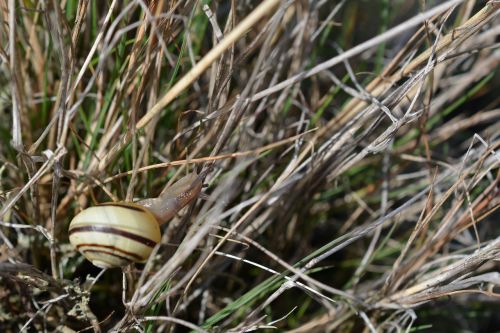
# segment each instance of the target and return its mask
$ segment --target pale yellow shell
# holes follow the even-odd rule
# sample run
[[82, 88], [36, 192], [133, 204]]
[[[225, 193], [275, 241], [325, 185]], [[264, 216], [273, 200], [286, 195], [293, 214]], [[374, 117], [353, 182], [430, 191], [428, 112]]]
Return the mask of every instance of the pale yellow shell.
[[161, 239], [160, 227], [155, 217], [147, 210], [140, 206], [132, 203], [107, 203], [97, 206], [87, 208], [74, 217], [69, 226], [69, 239], [72, 245], [96, 266], [104, 268], [121, 267], [133, 262], [145, 262], [155, 246]]

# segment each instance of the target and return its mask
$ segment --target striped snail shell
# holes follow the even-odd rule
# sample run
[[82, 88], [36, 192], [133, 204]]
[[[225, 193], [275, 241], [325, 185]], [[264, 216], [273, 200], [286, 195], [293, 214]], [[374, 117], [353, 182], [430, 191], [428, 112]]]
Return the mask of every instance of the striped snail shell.
[[96, 266], [103, 268], [122, 267], [134, 262], [145, 262], [148, 258], [156, 244], [161, 240], [161, 233], [159, 225], [169, 220], [182, 208], [198, 196], [202, 187], [204, 175], [194, 173], [186, 176], [175, 183], [157, 198], [146, 199], [135, 203], [124, 202], [106, 203], [85, 209], [74, 217], [69, 226], [69, 242], [90, 261]]
[[104, 268], [125, 266], [132, 262], [145, 262], [155, 246], [161, 239], [161, 232], [156, 218], [146, 209], [136, 204], [130, 203], [105, 203], [100, 205], [87, 208], [74, 217], [69, 228], [69, 239], [72, 245], [96, 266]]

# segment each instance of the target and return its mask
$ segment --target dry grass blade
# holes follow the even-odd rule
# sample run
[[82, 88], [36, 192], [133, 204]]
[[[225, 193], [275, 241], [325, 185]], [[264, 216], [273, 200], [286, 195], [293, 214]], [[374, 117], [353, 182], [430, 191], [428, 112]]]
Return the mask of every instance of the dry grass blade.
[[[136, 129], [144, 128], [161, 110], [171, 102], [196, 79], [207, 70], [210, 65], [229, 48], [249, 29], [256, 24], [259, 20], [270, 12], [279, 2], [279, 0], [267, 0], [263, 2], [218, 44], [206, 54], [202, 60], [187, 73], [173, 86], [167, 92], [137, 123]], [[103, 170], [116, 155], [130, 142], [131, 136], [128, 132], [108, 154], [100, 163], [100, 170]]]

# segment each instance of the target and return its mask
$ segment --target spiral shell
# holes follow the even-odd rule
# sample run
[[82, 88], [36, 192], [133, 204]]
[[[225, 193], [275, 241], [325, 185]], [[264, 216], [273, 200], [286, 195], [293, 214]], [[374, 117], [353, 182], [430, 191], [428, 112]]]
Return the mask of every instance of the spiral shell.
[[121, 267], [133, 262], [145, 262], [155, 246], [161, 239], [161, 232], [156, 218], [145, 208], [136, 204], [122, 202], [124, 203], [106, 203], [85, 209], [73, 218], [69, 227], [69, 239], [72, 245], [96, 266], [103, 268]]

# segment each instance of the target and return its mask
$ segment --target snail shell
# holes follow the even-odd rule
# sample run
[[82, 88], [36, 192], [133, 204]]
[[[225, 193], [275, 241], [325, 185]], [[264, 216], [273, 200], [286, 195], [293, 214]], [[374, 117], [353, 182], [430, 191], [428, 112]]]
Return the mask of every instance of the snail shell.
[[202, 188], [204, 176], [210, 169], [198, 174], [194, 173], [187, 175], [171, 186], [157, 198], [144, 199], [136, 203], [121, 202], [115, 203], [106, 203], [85, 209], [74, 217], [69, 226], [69, 242], [90, 261], [96, 266], [103, 268], [122, 267], [134, 262], [145, 262], [155, 246], [162, 239], [159, 225], [174, 217], [177, 212], [197, 197]]
[[156, 218], [146, 209], [139, 205], [131, 203], [107, 203], [88, 208], [76, 215], [69, 225], [69, 239], [72, 245], [96, 266], [103, 268], [120, 267], [125, 266], [133, 262], [145, 262], [155, 246], [161, 239], [161, 232]]

